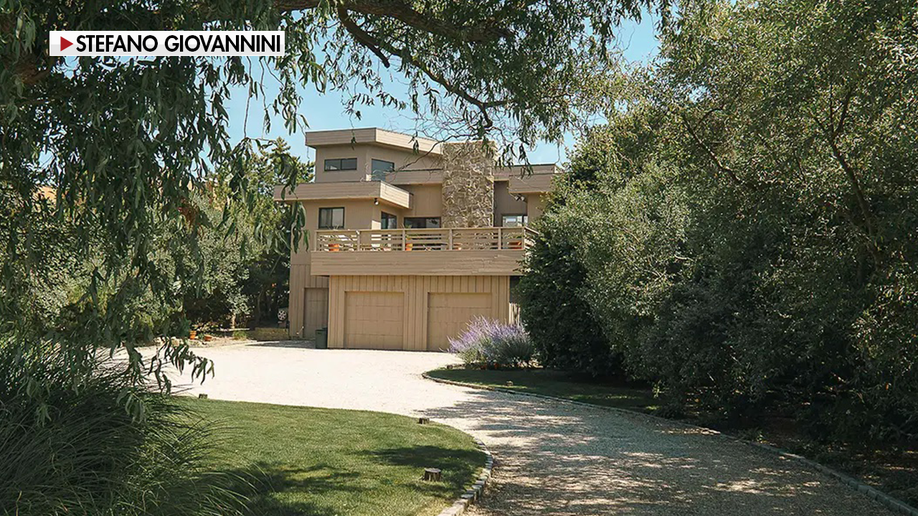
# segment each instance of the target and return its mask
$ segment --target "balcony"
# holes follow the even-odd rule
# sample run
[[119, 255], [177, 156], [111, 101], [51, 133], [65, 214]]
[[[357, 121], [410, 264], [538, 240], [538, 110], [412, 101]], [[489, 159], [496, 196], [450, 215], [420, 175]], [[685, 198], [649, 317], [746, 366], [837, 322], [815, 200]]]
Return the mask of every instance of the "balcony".
[[320, 275], [519, 275], [519, 263], [532, 243], [536, 232], [524, 227], [507, 228], [499, 227], [482, 228], [465, 228], [366, 230], [321, 230], [316, 232], [315, 244], [311, 254], [312, 274]]

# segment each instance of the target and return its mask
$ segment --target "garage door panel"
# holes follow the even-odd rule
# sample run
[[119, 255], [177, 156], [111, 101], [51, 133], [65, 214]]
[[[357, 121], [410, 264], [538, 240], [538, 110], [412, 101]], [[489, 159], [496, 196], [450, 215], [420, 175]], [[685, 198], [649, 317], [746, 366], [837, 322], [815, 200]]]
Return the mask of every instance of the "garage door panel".
[[357, 292], [347, 291], [345, 295], [345, 348], [403, 349], [404, 307], [404, 294], [400, 292]]
[[449, 339], [454, 338], [464, 331], [470, 321], [479, 316], [492, 318], [491, 301], [493, 296], [489, 293], [430, 293], [428, 299], [428, 335], [427, 350], [446, 350], [449, 346]]

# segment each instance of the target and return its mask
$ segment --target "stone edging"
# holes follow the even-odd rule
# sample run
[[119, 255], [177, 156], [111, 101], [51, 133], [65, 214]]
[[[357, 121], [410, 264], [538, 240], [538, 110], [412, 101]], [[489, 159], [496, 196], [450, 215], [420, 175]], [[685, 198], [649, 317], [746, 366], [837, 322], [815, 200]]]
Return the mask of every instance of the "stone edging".
[[[434, 377], [425, 372], [423, 378], [440, 383], [476, 389], [486, 390], [520, 396], [525, 396], [549, 400], [597, 409], [642, 416], [663, 421], [669, 424], [675, 424], [686, 427], [701, 429], [729, 439], [753, 446], [757, 448], [798, 462], [829, 476], [876, 501], [894, 512], [908, 516], [918, 516], [917, 509], [852, 477], [799, 455], [794, 454], [772, 446], [736, 437], [714, 430], [687, 423], [627, 409], [590, 404], [563, 398], [534, 393], [521, 392], [515, 390], [443, 379]], [[449, 513], [444, 511], [440, 516], [445, 516], [462, 513]]]
[[476, 444], [482, 452], [486, 454], [486, 459], [482, 473], [477, 478], [473, 485], [466, 490], [452, 505], [441, 512], [438, 516], [457, 516], [465, 513], [471, 503], [478, 501], [483, 494], [485, 486], [489, 480], [491, 476], [493, 465], [493, 456], [483, 441], [474, 437]]

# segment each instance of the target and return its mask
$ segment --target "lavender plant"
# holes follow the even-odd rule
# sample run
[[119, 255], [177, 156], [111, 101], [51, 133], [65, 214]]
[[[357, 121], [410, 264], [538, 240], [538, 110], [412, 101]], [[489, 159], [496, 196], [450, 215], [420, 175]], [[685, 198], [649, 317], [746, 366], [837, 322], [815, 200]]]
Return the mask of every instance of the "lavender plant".
[[534, 350], [528, 334], [520, 324], [505, 324], [482, 317], [477, 317], [470, 322], [466, 330], [455, 339], [450, 339], [450, 352], [457, 354], [466, 365], [485, 364], [496, 364], [503, 367], [519, 367], [529, 364], [534, 359]]

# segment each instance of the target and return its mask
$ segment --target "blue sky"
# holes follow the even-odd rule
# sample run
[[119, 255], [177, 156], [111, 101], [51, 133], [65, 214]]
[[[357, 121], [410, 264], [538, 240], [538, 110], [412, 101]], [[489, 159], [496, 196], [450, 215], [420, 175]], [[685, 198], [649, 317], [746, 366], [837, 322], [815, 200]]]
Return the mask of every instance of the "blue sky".
[[[361, 120], [344, 113], [344, 103], [340, 92], [320, 94], [311, 88], [303, 88], [300, 92], [304, 99], [299, 112], [308, 120], [310, 130], [318, 130], [376, 126], [391, 130], [413, 133], [414, 129], [411, 112], [400, 112], [394, 108], [367, 106], [361, 108]], [[302, 134], [289, 134], [278, 117], [273, 117], [270, 132], [265, 132], [262, 123], [263, 117], [261, 101], [253, 100], [249, 105], [248, 120], [246, 124], [246, 91], [237, 88], [227, 105], [229, 120], [228, 132], [233, 140], [237, 141], [245, 135], [273, 139], [281, 136], [290, 144], [292, 153], [307, 161], [313, 158], [313, 151], [306, 146]], [[645, 62], [656, 55], [659, 45], [654, 32], [655, 17], [645, 16], [640, 23], [626, 22], [620, 28], [618, 40], [626, 60], [633, 62]], [[562, 145], [544, 142], [529, 151], [529, 160], [533, 163], [563, 163], [566, 158], [567, 148], [573, 144], [573, 139], [569, 134]], [[276, 82], [272, 79], [263, 86], [270, 96], [276, 90]]]

